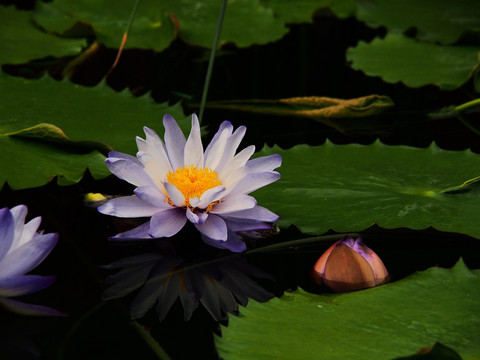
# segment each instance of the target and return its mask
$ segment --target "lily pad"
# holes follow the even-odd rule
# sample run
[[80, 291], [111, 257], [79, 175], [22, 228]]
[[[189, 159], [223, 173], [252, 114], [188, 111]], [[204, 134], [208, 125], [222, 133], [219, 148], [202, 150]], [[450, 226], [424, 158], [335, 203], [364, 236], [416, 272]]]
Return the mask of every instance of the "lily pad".
[[[147, 96], [135, 98], [126, 91], [117, 94], [104, 83], [92, 88], [75, 85], [66, 80], [58, 82], [46, 77], [39, 80], [27, 80], [0, 74], [0, 91], [2, 95], [2, 102], [0, 106], [0, 130], [1, 140], [5, 147], [9, 146], [9, 156], [4, 151], [0, 157], [0, 184], [7, 180], [12, 188], [36, 186], [46, 183], [53, 175], [65, 173], [64, 167], [71, 163], [75, 169], [75, 175], [70, 174], [64, 177], [77, 181], [81, 178], [78, 174], [88, 168], [97, 168], [96, 177], [108, 176], [108, 172], [98, 170], [100, 161], [104, 169], [104, 157], [97, 150], [105, 153], [109, 148], [135, 155], [136, 150], [135, 135], [143, 136], [143, 126], [151, 127], [161, 135], [163, 131], [162, 117], [166, 113], [172, 114], [185, 132], [189, 131], [191, 118], [185, 117], [179, 105], [170, 106], [156, 103]], [[22, 159], [22, 163], [14, 166], [11, 159]], [[43, 171], [31, 171], [30, 168], [42, 166]], [[40, 156], [44, 159], [40, 162], [36, 156]]]
[[[178, 33], [179, 37], [186, 42], [206, 47], [211, 47], [213, 40], [221, 3], [214, 0], [206, 0], [202, 1], [190, 0], [181, 1], [171, 0], [160, 2], [153, 0], [143, 0], [139, 5], [132, 28], [128, 35], [128, 40], [124, 48], [140, 48], [153, 49], [160, 51], [166, 48]], [[49, 31], [63, 33], [79, 22], [91, 24], [99, 42], [103, 43], [108, 47], [118, 47], [128, 23], [132, 9], [132, 3], [109, 0], [98, 1], [94, 0], [57, 0], [53, 2], [39, 6], [35, 18], [38, 23]], [[284, 36], [288, 30], [281, 19], [276, 18], [271, 8], [264, 7], [256, 0], [240, 0], [229, 2], [224, 21], [221, 35], [220, 43], [233, 42], [240, 47], [245, 47], [254, 44], [263, 44], [277, 40]]]
[[457, 88], [469, 79], [479, 62], [478, 55], [480, 51], [480, 46], [464, 46], [458, 45], [454, 46], [440, 45], [419, 42], [401, 35], [388, 34], [384, 39], [375, 38], [371, 43], [360, 42], [356, 47], [347, 49], [347, 60], [352, 62], [352, 67], [370, 76], [379, 76], [385, 81], [391, 83], [402, 82], [409, 87], [418, 87], [430, 84], [434, 84], [444, 90], [452, 90]]
[[263, 149], [258, 155], [280, 154], [284, 160], [279, 170], [282, 179], [253, 193], [258, 202], [280, 216], [279, 226], [297, 225], [304, 233], [319, 234], [332, 229], [339, 232], [354, 232], [363, 230], [375, 223], [384, 228], [408, 227], [414, 229], [422, 229], [432, 226], [439, 230], [462, 233], [480, 238], [480, 225], [476, 217], [480, 210], [480, 191], [447, 192], [480, 174], [480, 156], [468, 151], [456, 152], [443, 150], [432, 144], [427, 150], [403, 146], [387, 146], [377, 141], [371, 145], [335, 145], [329, 142], [321, 146], [313, 147], [305, 145], [299, 145], [287, 150], [276, 147]]
[[365, 22], [372, 27], [386, 26], [390, 32], [400, 33], [413, 28], [417, 29], [417, 38], [430, 42], [439, 42], [443, 44], [450, 44], [455, 42], [464, 33], [469, 30], [478, 29], [480, 26], [480, 3], [476, 0], [460, 0], [453, 3], [446, 1], [425, 0], [421, 1], [409, 0], [356, 0], [356, 15], [358, 19]]
[[61, 38], [41, 31], [35, 26], [32, 20], [33, 16], [32, 12], [16, 10], [14, 6], [6, 7], [0, 5], [0, 41], [1, 45], [0, 56], [0, 64], [18, 64], [25, 63], [31, 60], [43, 58], [50, 56], [62, 56], [79, 54], [86, 45], [85, 40]]
[[479, 359], [480, 351], [478, 337], [480, 333], [480, 317], [477, 312], [480, 305], [480, 278], [478, 272], [471, 272], [461, 261], [451, 269], [434, 268], [418, 273], [400, 281], [364, 291], [335, 295], [320, 295], [310, 294], [300, 289], [281, 298], [275, 298], [265, 303], [251, 301], [247, 307], [241, 310], [239, 317], [230, 317], [228, 327], [222, 327], [222, 337], [216, 337], [217, 348], [222, 357], [229, 360], [250, 358], [263, 359], [349, 359], [364, 360], [389, 359], [411, 355], [421, 348], [440, 342], [454, 350], [465, 360]]

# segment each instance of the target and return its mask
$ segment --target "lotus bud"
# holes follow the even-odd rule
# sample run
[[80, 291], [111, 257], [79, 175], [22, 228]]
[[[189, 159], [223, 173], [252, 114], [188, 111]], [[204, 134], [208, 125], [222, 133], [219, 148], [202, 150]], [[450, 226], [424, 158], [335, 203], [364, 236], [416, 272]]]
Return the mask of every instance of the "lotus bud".
[[364, 245], [361, 238], [354, 239], [350, 237], [346, 236], [335, 243], [321, 256], [313, 267], [312, 276], [313, 280], [319, 285], [324, 284], [335, 292], [344, 292], [353, 291], [376, 286], [385, 283], [389, 281], [389, 275], [382, 261], [374, 251]]

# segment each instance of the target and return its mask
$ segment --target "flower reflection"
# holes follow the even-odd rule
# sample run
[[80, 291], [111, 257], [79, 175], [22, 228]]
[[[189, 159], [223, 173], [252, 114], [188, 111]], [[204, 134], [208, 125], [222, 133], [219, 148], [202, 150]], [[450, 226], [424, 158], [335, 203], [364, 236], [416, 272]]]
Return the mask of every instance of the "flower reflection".
[[261, 278], [273, 280], [272, 276], [268, 274], [237, 256], [222, 259], [218, 258], [190, 261], [174, 256], [168, 256], [158, 253], [146, 253], [117, 260], [103, 268], [110, 269], [120, 269], [117, 273], [107, 277], [105, 281], [111, 285], [102, 295], [102, 301], [122, 297], [138, 290], [130, 306], [132, 318], [137, 319], [142, 317], [154, 306], [158, 313], [159, 321], [163, 320], [176, 300], [179, 298], [184, 310], [184, 320], [188, 321], [194, 312], [201, 303], [215, 321], [226, 321], [228, 313], [238, 314], [238, 304], [246, 307], [249, 297], [262, 303], [274, 296], [258, 284], [253, 278]]

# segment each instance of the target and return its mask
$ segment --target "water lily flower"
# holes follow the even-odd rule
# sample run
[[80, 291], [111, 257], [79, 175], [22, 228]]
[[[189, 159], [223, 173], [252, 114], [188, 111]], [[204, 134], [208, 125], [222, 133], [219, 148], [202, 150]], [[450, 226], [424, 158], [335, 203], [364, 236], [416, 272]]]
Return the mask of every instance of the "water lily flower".
[[120, 259], [111, 264], [104, 266], [105, 269], [119, 269], [117, 273], [110, 275], [105, 279], [106, 283], [111, 285], [102, 295], [102, 300], [108, 300], [122, 297], [134, 292], [137, 292], [130, 306], [130, 314], [133, 319], [141, 318], [154, 306], [158, 314], [159, 321], [163, 320], [174, 303], [178, 298], [184, 309], [184, 320], [189, 321], [192, 315], [201, 303], [215, 321], [226, 321], [229, 313], [238, 315], [238, 304], [246, 307], [249, 297], [263, 303], [274, 296], [257, 283], [253, 278], [261, 278], [273, 280], [273, 277], [239, 257], [220, 259], [197, 259], [193, 262], [176, 256], [166, 256], [160, 253], [151, 252]]
[[255, 146], [249, 146], [236, 154], [237, 149], [247, 130], [243, 125], [234, 131], [231, 122], [224, 121], [210, 143], [204, 151], [201, 139], [200, 128], [197, 116], [193, 114], [191, 131], [187, 140], [173, 117], [167, 114], [163, 119], [165, 130], [165, 143], [151, 128], [143, 127], [147, 139], [137, 138], [138, 153], [134, 156], [113, 151], [106, 160], [106, 164], [110, 171], [118, 177], [136, 186], [134, 195], [111, 199], [97, 209], [102, 213], [125, 218], [151, 217], [149, 221], [129, 231], [118, 234], [112, 239], [137, 239], [171, 237], [180, 231], [188, 220], [198, 229], [202, 236], [203, 241], [212, 246], [238, 252], [246, 250], [246, 245], [236, 233], [266, 229], [271, 229], [271, 223], [278, 221], [278, 216], [267, 209], [257, 205], [256, 199], [248, 194], [279, 179], [280, 174], [273, 170], [281, 165], [281, 155], [273, 155], [250, 159], [255, 150]]
[[27, 275], [27, 273], [40, 264], [56, 245], [59, 236], [55, 233], [46, 234], [36, 232], [41, 222], [41, 218], [37, 217], [25, 224], [27, 209], [26, 205], [19, 205], [11, 209], [5, 208], [0, 209], [0, 307], [9, 311], [25, 315], [66, 315], [58, 311], [44, 306], [29, 304], [12, 299], [12, 297], [27, 295], [45, 288], [52, 284], [56, 280], [54, 276]]
[[389, 275], [382, 261], [374, 251], [364, 245], [361, 238], [354, 239], [350, 237], [346, 236], [332, 245], [318, 260], [314, 266], [312, 273], [313, 280], [320, 285], [324, 284], [335, 292], [344, 292], [357, 290], [376, 286], [385, 283], [389, 281]]

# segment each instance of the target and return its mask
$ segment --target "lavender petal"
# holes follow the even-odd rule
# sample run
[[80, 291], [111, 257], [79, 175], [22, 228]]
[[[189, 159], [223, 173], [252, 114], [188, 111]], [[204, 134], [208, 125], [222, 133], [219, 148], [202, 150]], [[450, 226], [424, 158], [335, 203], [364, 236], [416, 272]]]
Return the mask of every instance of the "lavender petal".
[[0, 297], [9, 297], [26, 295], [40, 290], [45, 288], [52, 284], [55, 280], [54, 276], [25, 275], [24, 275], [19, 277], [6, 278], [0, 279]]
[[182, 229], [186, 222], [187, 218], [185, 214], [185, 210], [181, 208], [173, 208], [173, 209], [160, 212], [153, 215], [150, 221], [150, 230], [149, 232], [151, 236], [157, 238], [166, 237], [170, 237], [176, 234]]
[[185, 136], [173, 117], [167, 113], [163, 118], [163, 122], [165, 129], [165, 135], [164, 135], [167, 152], [174, 172], [178, 168], [184, 166], [184, 150], [186, 142]]
[[227, 227], [225, 221], [219, 216], [212, 214], [210, 214], [205, 222], [199, 224], [195, 224], [195, 226], [202, 234], [211, 239], [219, 241], [223, 241], [227, 240]]
[[115, 198], [108, 201], [99, 207], [98, 208], [98, 212], [108, 215], [125, 218], [151, 217], [154, 214], [160, 211], [162, 211], [165, 209], [152, 205], [136, 196], [123, 196], [125, 197]]

